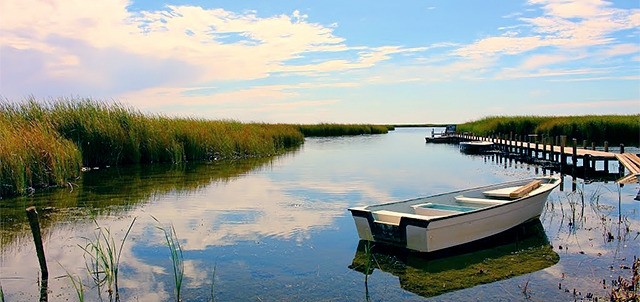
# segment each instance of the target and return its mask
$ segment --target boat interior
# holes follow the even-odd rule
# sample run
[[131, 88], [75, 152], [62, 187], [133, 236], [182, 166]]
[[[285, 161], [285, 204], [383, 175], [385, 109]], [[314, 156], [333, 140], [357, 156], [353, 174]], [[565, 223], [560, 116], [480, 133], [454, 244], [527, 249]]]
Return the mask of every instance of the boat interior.
[[369, 206], [364, 209], [371, 212], [376, 222], [385, 224], [398, 225], [402, 217], [411, 217], [419, 219], [426, 220], [469, 212], [484, 208], [506, 203], [510, 203], [547, 190], [554, 187], [555, 183], [559, 179], [548, 177], [542, 178], [530, 179], [496, 185], [487, 186], [426, 197], [378, 205]]

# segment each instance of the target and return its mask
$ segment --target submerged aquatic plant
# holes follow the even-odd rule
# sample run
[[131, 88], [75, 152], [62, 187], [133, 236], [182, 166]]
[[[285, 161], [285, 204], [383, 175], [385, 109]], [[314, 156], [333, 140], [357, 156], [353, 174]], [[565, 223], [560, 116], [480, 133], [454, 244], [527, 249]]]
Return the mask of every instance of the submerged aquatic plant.
[[373, 246], [371, 242], [372, 241], [366, 241], [365, 246], [364, 244], [365, 260], [364, 274], [365, 278], [365, 298], [366, 302], [371, 300], [369, 292], [368, 283], [368, 279], [369, 275], [373, 273], [374, 269], [373, 266], [373, 262], [376, 261], [374, 256], [373, 253]]
[[634, 261], [632, 267], [632, 274], [631, 279], [627, 279], [620, 276], [614, 282], [615, 285], [612, 289], [610, 299], [612, 301], [640, 301], [640, 258], [634, 256]]
[[217, 264], [213, 267], [211, 279], [213, 279], [212, 280], [210, 292], [210, 302], [215, 302], [215, 279]]
[[101, 300], [101, 287], [106, 284], [110, 301], [119, 301], [118, 278], [120, 258], [126, 240], [137, 218], [134, 218], [121, 241], [118, 248], [109, 228], [102, 227], [94, 220], [98, 230], [93, 241], [89, 239], [89, 243], [85, 246], [79, 246], [84, 250], [85, 264], [87, 269], [98, 289], [98, 294]]
[[[181, 290], [184, 274], [184, 266], [183, 251], [173, 225], [168, 228], [159, 226], [155, 226], [163, 232], [167, 246], [169, 249], [172, 262], [175, 288], [175, 293], [174, 291], [176, 301], [181, 301]], [[156, 222], [161, 223], [156, 218], [152, 216], [152, 217]]]
[[65, 270], [66, 274], [66, 277], [69, 278], [76, 293], [76, 295], [78, 299], [78, 301], [83, 302], [84, 300], [84, 286], [83, 286], [81, 278], [79, 276], [75, 276], [73, 275], [65, 268], [59, 263], [58, 264]]

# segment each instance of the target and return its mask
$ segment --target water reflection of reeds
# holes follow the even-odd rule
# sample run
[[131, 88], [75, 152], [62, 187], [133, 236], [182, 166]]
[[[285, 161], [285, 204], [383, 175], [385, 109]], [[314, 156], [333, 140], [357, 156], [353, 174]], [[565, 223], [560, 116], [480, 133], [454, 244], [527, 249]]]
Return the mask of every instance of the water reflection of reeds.
[[180, 192], [186, 194], [196, 191], [214, 182], [228, 182], [250, 171], [270, 164], [274, 158], [254, 158], [240, 160], [205, 163], [188, 163], [177, 165], [162, 164], [103, 169], [84, 173], [77, 183], [65, 189], [56, 189], [27, 196], [5, 199], [0, 204], [2, 214], [0, 218], [0, 243], [3, 248], [14, 241], [30, 240], [28, 223], [24, 209], [29, 206], [36, 206], [40, 214], [41, 226], [46, 237], [49, 228], [57, 223], [69, 223], [80, 220], [86, 220], [98, 216], [113, 216], [121, 214], [152, 201], [157, 197], [172, 192]]
[[[559, 256], [550, 245], [540, 221], [536, 220], [524, 224], [501, 234], [467, 245], [435, 253], [423, 254], [376, 243], [368, 254], [366, 241], [360, 241], [352, 263], [349, 267], [364, 274], [372, 274], [375, 268], [398, 277], [401, 288], [424, 297], [430, 297], [440, 295], [448, 292], [506, 279], [544, 269], [553, 265], [559, 261]], [[367, 269], [367, 263], [372, 263], [372, 269]]]

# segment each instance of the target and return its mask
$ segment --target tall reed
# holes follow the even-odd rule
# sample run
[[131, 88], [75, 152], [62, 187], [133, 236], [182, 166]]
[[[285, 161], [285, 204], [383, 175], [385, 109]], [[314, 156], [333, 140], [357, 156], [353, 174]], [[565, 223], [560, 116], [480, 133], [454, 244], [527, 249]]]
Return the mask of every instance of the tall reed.
[[12, 194], [23, 194], [31, 192], [36, 188], [44, 188], [52, 185], [59, 186], [65, 185], [68, 180], [78, 176], [82, 162], [80, 152], [74, 143], [62, 137], [50, 123], [31, 119], [17, 108], [4, 104], [0, 104], [0, 148], [0, 197]]

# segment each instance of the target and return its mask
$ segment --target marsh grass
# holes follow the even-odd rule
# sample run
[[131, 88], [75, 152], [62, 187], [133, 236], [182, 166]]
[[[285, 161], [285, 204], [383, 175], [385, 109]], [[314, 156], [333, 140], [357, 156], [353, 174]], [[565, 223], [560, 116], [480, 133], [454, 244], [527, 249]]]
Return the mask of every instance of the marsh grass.
[[[172, 224], [169, 228], [160, 226], [155, 226], [162, 231], [165, 239], [166, 244], [169, 249], [172, 262], [173, 273], [175, 289], [174, 293], [175, 295], [175, 301], [177, 302], [181, 301], [181, 291], [184, 274], [184, 264], [183, 251], [173, 225]], [[155, 221], [160, 224], [159, 220], [152, 216]], [[212, 286], [212, 296], [213, 294], [213, 284]]]
[[383, 134], [388, 133], [389, 130], [393, 130], [394, 126], [364, 124], [342, 124], [320, 123], [322, 124], [308, 125], [298, 125], [298, 127], [305, 137], [319, 137], [338, 136], [351, 135], [374, 134]]
[[608, 141], [610, 145], [623, 144], [630, 146], [640, 146], [640, 115], [599, 115], [542, 117], [544, 116], [515, 116], [511, 117], [501, 116], [489, 117], [458, 125], [457, 130], [461, 132], [468, 132], [483, 136], [494, 134], [510, 134], [525, 136], [529, 134], [538, 134], [550, 137], [565, 135], [570, 138], [574, 138], [579, 141], [586, 140], [594, 142], [599, 146], [603, 145], [604, 141]]
[[94, 240], [86, 239], [90, 242], [85, 246], [79, 246], [84, 252], [86, 268], [98, 290], [98, 295], [102, 301], [102, 292], [101, 288], [106, 285], [107, 291], [109, 294], [109, 301], [120, 301], [118, 282], [119, 265], [123, 247], [129, 234], [137, 218], [134, 218], [120, 242], [118, 248], [109, 228], [102, 227], [94, 220], [97, 230]]
[[64, 186], [69, 180], [78, 176], [82, 162], [80, 152], [74, 143], [62, 137], [53, 127], [50, 123], [30, 120], [17, 113], [16, 108], [11, 108], [3, 104], [0, 108], [0, 154], [0, 197], [12, 194], [21, 194], [32, 193], [35, 188], [45, 188], [52, 185], [57, 186]]
[[90, 99], [61, 99], [41, 103], [32, 98], [21, 103], [7, 102], [0, 104], [0, 157], [0, 196], [32, 193], [35, 189], [67, 185], [79, 175], [81, 167], [101, 167], [127, 164], [168, 163], [179, 163], [194, 161], [265, 157], [279, 154], [303, 144], [305, 136], [330, 136], [386, 133], [394, 127], [380, 125], [344, 124], [293, 125], [285, 124], [243, 123], [230, 120], [208, 120], [192, 118], [172, 118], [162, 115], [144, 114], [137, 110], [120, 104], [100, 102]]

